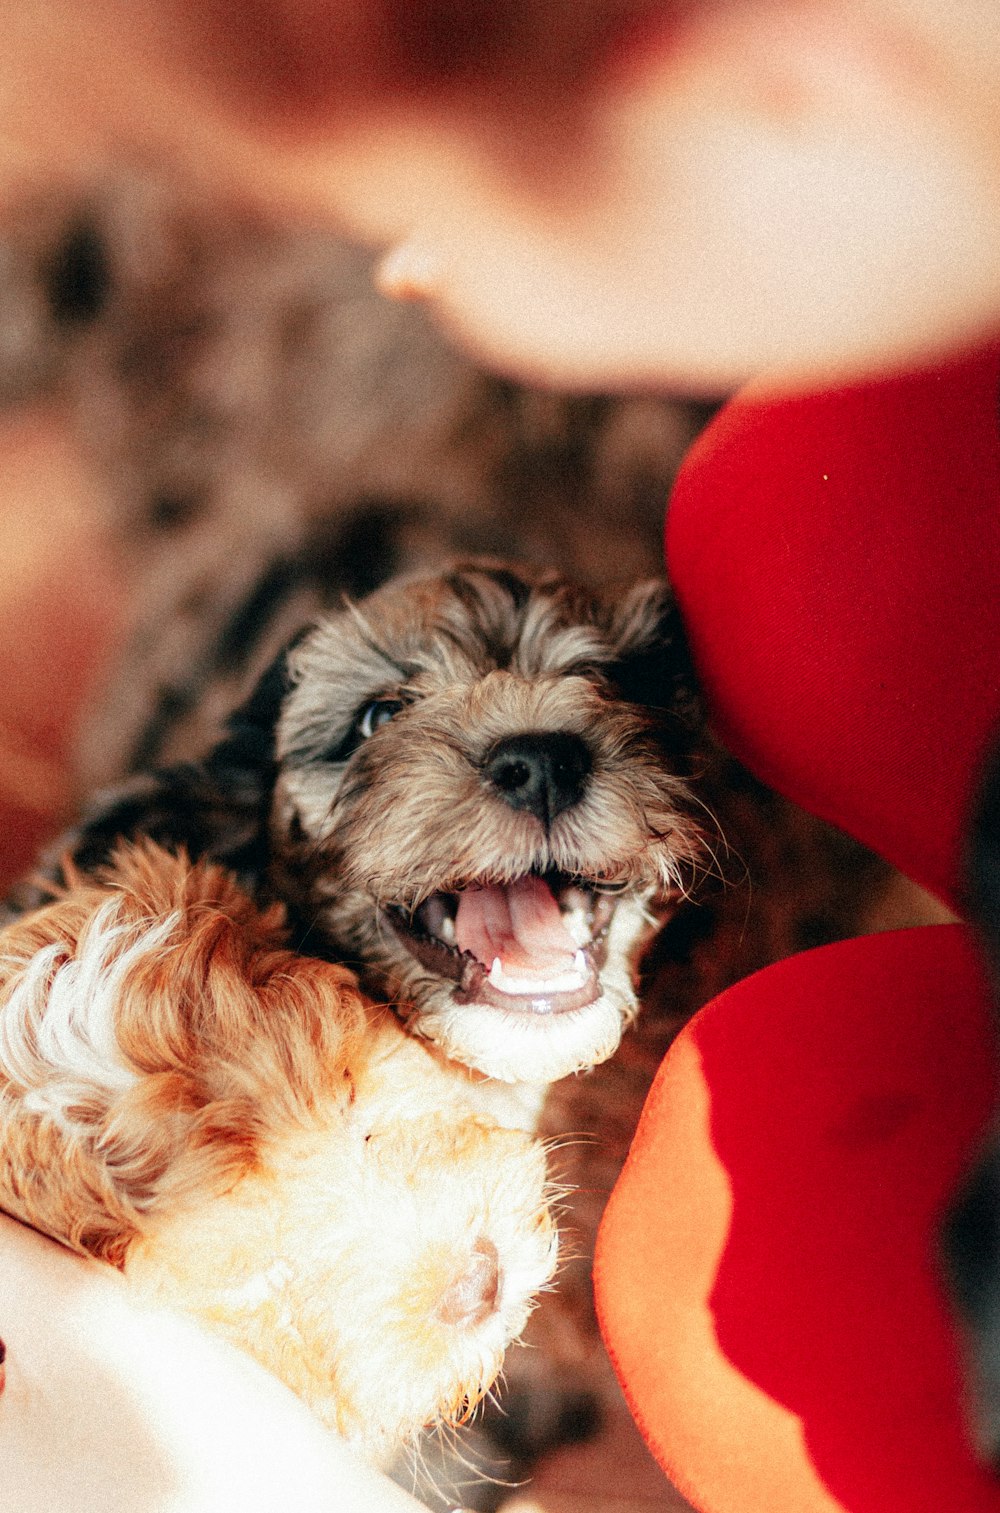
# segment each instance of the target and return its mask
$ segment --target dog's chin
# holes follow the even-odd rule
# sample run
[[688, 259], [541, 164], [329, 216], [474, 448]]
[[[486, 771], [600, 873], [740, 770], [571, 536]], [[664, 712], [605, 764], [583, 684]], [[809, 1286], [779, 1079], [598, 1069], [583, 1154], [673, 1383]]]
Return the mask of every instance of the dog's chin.
[[588, 912], [593, 933], [556, 972], [518, 971], [496, 959], [488, 971], [483, 960], [403, 927], [397, 918], [393, 932], [407, 953], [395, 961], [393, 994], [410, 1030], [435, 1044], [447, 1057], [493, 1079], [508, 1083], [545, 1084], [587, 1069], [609, 1058], [617, 1050], [624, 1030], [637, 1012], [631, 965], [639, 943], [650, 927], [645, 906], [637, 897], [598, 901]]
[[629, 981], [619, 985], [603, 987], [596, 998], [581, 1007], [550, 1010], [499, 1006], [493, 1002], [460, 1001], [444, 987], [411, 1011], [406, 1020], [409, 1030], [433, 1042], [446, 1056], [493, 1079], [508, 1083], [544, 1084], [594, 1066], [612, 1056], [619, 1046], [624, 1029], [636, 1013], [636, 1000]]

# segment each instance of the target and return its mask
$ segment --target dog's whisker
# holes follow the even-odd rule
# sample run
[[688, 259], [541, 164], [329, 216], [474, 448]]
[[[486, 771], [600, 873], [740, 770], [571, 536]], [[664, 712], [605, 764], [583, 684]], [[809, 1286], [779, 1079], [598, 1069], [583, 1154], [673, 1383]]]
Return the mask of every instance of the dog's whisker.
[[704, 872], [704, 876], [713, 877], [725, 886], [742, 884], [749, 881], [750, 873], [747, 861], [735, 848], [726, 834], [721, 821], [715, 812], [693, 787], [690, 793], [691, 802], [711, 820], [711, 832], [727, 861], [737, 862], [741, 870], [739, 878], [733, 879], [721, 858], [717, 846], [709, 842], [707, 835], [702, 835], [702, 850], [713, 862], [712, 870]]
[[[481, 1454], [474, 1460], [464, 1447], [462, 1437], [458, 1429], [451, 1426], [442, 1426], [438, 1437], [447, 1440], [451, 1459], [470, 1474], [470, 1481], [460, 1480], [449, 1476], [448, 1493], [460, 1491], [484, 1479], [498, 1485], [514, 1486], [502, 1478], [500, 1461], [492, 1459]], [[486, 1400], [496, 1403], [494, 1395], [490, 1393], [484, 1395], [476, 1405], [472, 1415], [462, 1423], [462, 1429], [466, 1429], [476, 1421]], [[438, 1487], [438, 1493], [445, 1489]]]
[[560, 1130], [558, 1134], [545, 1138], [545, 1146], [547, 1150], [554, 1151], [564, 1148], [571, 1148], [579, 1145], [583, 1146], [598, 1143], [600, 1137], [592, 1130], [582, 1129], [578, 1130], [571, 1129], [567, 1130]]

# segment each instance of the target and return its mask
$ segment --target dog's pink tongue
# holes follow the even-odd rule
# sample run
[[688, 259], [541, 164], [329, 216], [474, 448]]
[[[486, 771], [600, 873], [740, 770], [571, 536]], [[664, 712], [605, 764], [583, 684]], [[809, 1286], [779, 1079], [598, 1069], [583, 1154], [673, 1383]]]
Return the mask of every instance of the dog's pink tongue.
[[548, 885], [540, 877], [528, 876], [508, 885], [466, 889], [458, 895], [458, 909], [455, 923], [456, 943], [460, 950], [469, 952], [488, 968], [498, 957], [505, 970], [549, 975], [565, 969], [575, 956], [577, 947], [565, 926], [557, 903]]

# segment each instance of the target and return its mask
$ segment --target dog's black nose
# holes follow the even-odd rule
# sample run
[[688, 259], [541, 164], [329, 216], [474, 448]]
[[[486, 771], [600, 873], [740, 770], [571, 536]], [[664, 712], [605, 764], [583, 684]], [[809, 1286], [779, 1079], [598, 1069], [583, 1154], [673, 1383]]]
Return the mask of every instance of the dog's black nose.
[[565, 732], [526, 732], [500, 740], [489, 752], [484, 769], [490, 782], [512, 808], [531, 811], [546, 824], [582, 798], [592, 763], [589, 750], [581, 737]]

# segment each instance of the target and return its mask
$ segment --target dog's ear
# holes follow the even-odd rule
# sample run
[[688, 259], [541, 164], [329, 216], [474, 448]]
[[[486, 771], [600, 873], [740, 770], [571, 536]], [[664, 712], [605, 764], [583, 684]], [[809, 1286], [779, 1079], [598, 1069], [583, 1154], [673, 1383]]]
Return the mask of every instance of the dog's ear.
[[650, 580], [634, 586], [609, 611], [608, 631], [615, 658], [607, 673], [618, 692], [630, 702], [670, 713], [692, 737], [700, 731], [704, 716], [688, 646], [675, 600], [666, 580]]
[[148, 837], [170, 852], [183, 847], [193, 859], [207, 857], [229, 866], [252, 892], [268, 865], [268, 821], [276, 773], [275, 728], [290, 682], [288, 658], [294, 642], [286, 646], [262, 676], [251, 694], [229, 719], [222, 740], [201, 760], [138, 774], [98, 794], [85, 809], [77, 826], [62, 835], [47, 851], [33, 877], [14, 890], [7, 903], [7, 917], [38, 906], [46, 899], [44, 879], [57, 880], [67, 858], [88, 875], [108, 862], [118, 840]]

